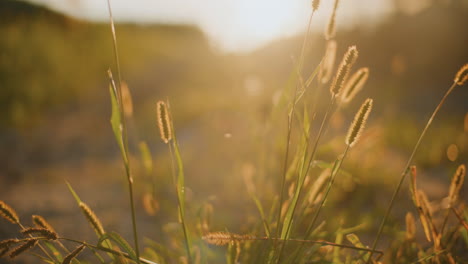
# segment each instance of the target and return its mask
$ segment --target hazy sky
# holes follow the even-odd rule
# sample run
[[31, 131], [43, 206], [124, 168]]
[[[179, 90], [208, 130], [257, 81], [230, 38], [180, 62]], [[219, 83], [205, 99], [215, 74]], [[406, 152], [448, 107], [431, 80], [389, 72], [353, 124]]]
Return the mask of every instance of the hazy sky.
[[[277, 38], [293, 35], [305, 30], [311, 9], [310, 6], [311, 0], [111, 0], [114, 17], [117, 21], [180, 23], [195, 24], [205, 31], [215, 46], [228, 51], [240, 51], [255, 48]], [[341, 0], [338, 12], [338, 25], [349, 25], [363, 21], [373, 20], [390, 11], [391, 5], [389, 0]], [[95, 20], [108, 20], [107, 0], [30, 0], [34, 2], [44, 4], [56, 9], [80, 18]], [[314, 19], [313, 26], [321, 29], [328, 19], [334, 0], [322, 0], [320, 8]]]

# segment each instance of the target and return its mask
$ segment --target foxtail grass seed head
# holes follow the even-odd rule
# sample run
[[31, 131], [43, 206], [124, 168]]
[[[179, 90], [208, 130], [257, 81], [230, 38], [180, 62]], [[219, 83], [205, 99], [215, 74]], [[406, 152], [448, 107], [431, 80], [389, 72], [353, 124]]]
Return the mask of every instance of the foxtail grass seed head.
[[64, 258], [62, 264], [70, 264], [73, 259], [78, 256], [85, 247], [83, 244], [76, 248]]
[[[427, 216], [427, 211], [428, 211], [427, 207], [427, 203], [425, 202], [421, 202], [422, 198], [426, 201], [428, 200], [427, 199], [425, 195], [422, 191], [418, 190], [416, 190], [415, 197], [415, 203], [418, 210], [419, 218], [420, 216], [420, 221], [423, 227], [423, 230], [427, 240], [430, 242], [432, 241], [431, 236], [431, 234], [429, 226], [429, 219]], [[423, 203], [424, 203], [424, 207], [423, 204]]]
[[461, 164], [457, 169], [452, 179], [449, 191], [449, 200], [450, 206], [454, 206], [453, 205], [457, 199], [461, 188], [464, 182], [464, 180], [466, 173], [466, 168], [464, 164]]
[[9, 248], [0, 248], [0, 258], [1, 258], [8, 252]]
[[468, 63], [464, 65], [459, 69], [459, 70], [456, 75], [454, 81], [456, 84], [460, 86], [464, 84], [468, 79]]
[[100, 221], [95, 214], [85, 203], [81, 202], [80, 202], [79, 206], [81, 209], [83, 213], [95, 231], [99, 236], [102, 236], [105, 232]]
[[325, 53], [322, 64], [321, 64], [319, 72], [319, 80], [320, 80], [322, 84], [326, 84], [330, 79], [332, 75], [333, 70], [336, 58], [337, 42], [334, 40], [328, 40], [327, 43]]
[[31, 235], [36, 234], [36, 235], [44, 237], [51, 240], [56, 240], [58, 237], [57, 233], [45, 228], [27, 228], [25, 229], [24, 229], [20, 232], [24, 235]]
[[19, 246], [15, 248], [11, 251], [9, 255], [12, 259], [24, 252], [34, 247], [38, 242], [38, 240], [36, 239], [28, 239], [27, 242], [26, 242]]
[[0, 249], [5, 248], [10, 248], [10, 246], [19, 242], [19, 240], [17, 239], [8, 239], [0, 241]]
[[412, 240], [415, 238], [416, 230], [415, 220], [413, 215], [411, 212], [407, 212], [405, 219], [406, 221], [406, 232], [405, 236], [407, 240]]
[[339, 0], [335, 0], [333, 10], [326, 28], [325, 35], [326, 40], [329, 40], [335, 37], [336, 31], [336, 14], [339, 3]]
[[351, 147], [358, 141], [363, 129], [364, 129], [367, 120], [370, 113], [372, 109], [373, 101], [372, 99], [368, 98], [362, 105], [360, 109], [355, 116], [355, 117], [350, 127], [345, 141], [348, 146]]
[[202, 238], [206, 243], [220, 246], [230, 244], [228, 243], [235, 242], [239, 242], [252, 239], [254, 238], [248, 235], [242, 235], [226, 232], [210, 232], [202, 237]]
[[369, 76], [369, 69], [366, 67], [360, 69], [352, 75], [349, 79], [345, 84], [342, 94], [341, 99], [343, 103], [349, 103], [355, 96], [363, 87], [367, 80]]
[[55, 232], [54, 228], [41, 216], [37, 215], [32, 215], [32, 217], [33, 221], [36, 226], [41, 228], [45, 228], [53, 232]]
[[312, 0], [312, 9], [314, 12], [317, 11], [320, 5], [320, 0]]
[[158, 101], [157, 104], [157, 114], [158, 124], [160, 131], [161, 139], [167, 144], [172, 138], [172, 131], [171, 122], [168, 110], [166, 103], [162, 101]]
[[351, 68], [357, 59], [358, 55], [358, 52], [356, 46], [352, 46], [350, 47], [349, 47], [342, 60], [336, 74], [334, 79], [330, 88], [331, 93], [335, 95], [339, 94], [346, 81], [349, 74], [349, 72]]
[[18, 224], [19, 223], [19, 219], [16, 212], [8, 205], [3, 201], [0, 200], [0, 216], [14, 224]]
[[234, 237], [233, 234], [226, 232], [212, 232], [203, 236], [202, 238], [205, 242], [209, 244], [216, 245], [220, 246], [229, 244], [229, 243], [234, 241]]

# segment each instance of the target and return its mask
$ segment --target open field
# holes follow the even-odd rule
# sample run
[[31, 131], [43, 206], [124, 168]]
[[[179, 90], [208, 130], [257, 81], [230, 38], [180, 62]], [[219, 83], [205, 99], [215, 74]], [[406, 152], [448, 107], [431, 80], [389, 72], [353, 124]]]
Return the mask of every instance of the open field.
[[[0, 263], [57, 263], [63, 263], [68, 253], [84, 241], [89, 243], [72, 263], [137, 263], [139, 258], [157, 263], [367, 263], [371, 251], [374, 263], [467, 263], [468, 233], [467, 187], [463, 183], [468, 157], [468, 92], [466, 80], [468, 57], [466, 19], [468, 12], [466, 1], [436, 2], [419, 13], [410, 16], [397, 11], [377, 24], [337, 30], [334, 35], [328, 25], [328, 41], [320, 31], [278, 40], [252, 52], [227, 54], [213, 48], [201, 30], [189, 25], [159, 25], [115, 24], [117, 41], [113, 41], [109, 24], [81, 21], [32, 4], [9, 0], [0, 3], [0, 201], [0, 254], [5, 253]], [[28, 239], [6, 205], [12, 207], [25, 227], [35, 226], [30, 216], [41, 215], [54, 228], [60, 239], [47, 238], [43, 233], [30, 233], [39, 238], [39, 245], [11, 260], [8, 255]], [[342, 95], [354, 88], [351, 75], [363, 68], [370, 70], [362, 90], [347, 104]], [[67, 186], [67, 181], [85, 205], [93, 210], [106, 233], [117, 232], [128, 242], [128, 247], [118, 238], [102, 234]], [[337, 44], [334, 67], [328, 69], [325, 49], [334, 40]], [[388, 210], [403, 171], [405, 178]], [[6, 246], [1, 241], [12, 238], [25, 239]], [[115, 62], [114, 43], [118, 44], [119, 68]], [[438, 104], [433, 121], [424, 129]], [[452, 85], [445, 102], [439, 103]], [[324, 81], [326, 69], [332, 74]], [[348, 66], [350, 75], [343, 74]]]

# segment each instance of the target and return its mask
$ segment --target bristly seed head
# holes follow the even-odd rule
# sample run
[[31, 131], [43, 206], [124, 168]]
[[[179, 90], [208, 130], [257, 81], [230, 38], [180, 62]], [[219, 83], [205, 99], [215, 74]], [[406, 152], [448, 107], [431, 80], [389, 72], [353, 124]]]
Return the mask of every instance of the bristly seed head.
[[325, 56], [324, 54], [323, 60], [320, 66], [319, 75], [319, 79], [323, 85], [324, 84], [325, 84], [330, 80], [334, 66], [336, 58], [336, 56], [337, 44], [335, 40], [329, 40], [326, 45]]
[[336, 14], [339, 3], [339, 0], [335, 0], [333, 10], [328, 23], [327, 26], [325, 33], [325, 39], [328, 40], [333, 39], [336, 33]]
[[367, 80], [369, 76], [369, 69], [366, 67], [360, 69], [349, 78], [344, 87], [342, 94], [341, 99], [343, 103], [349, 103], [355, 96], [363, 87]]
[[316, 10], [318, 10], [320, 4], [320, 0], [312, 0], [312, 9], [314, 13]]
[[172, 138], [172, 129], [171, 122], [167, 106], [165, 102], [163, 101], [158, 101], [157, 104], [157, 116], [158, 124], [160, 131], [161, 139], [167, 144]]
[[457, 169], [452, 179], [449, 191], [449, 202], [450, 206], [453, 206], [458, 197], [459, 193], [464, 182], [464, 180], [466, 172], [466, 168], [464, 164], [461, 164]]
[[364, 129], [367, 120], [371, 110], [372, 109], [373, 101], [372, 99], [368, 98], [362, 105], [360, 109], [355, 116], [355, 117], [348, 131], [348, 132], [345, 143], [350, 147], [351, 147], [358, 141], [363, 129]]
[[468, 63], [464, 65], [459, 69], [459, 70], [456, 75], [454, 81], [456, 84], [460, 86], [464, 84], [468, 79]]
[[220, 246], [230, 244], [228, 243], [235, 242], [239, 242], [252, 239], [254, 238], [248, 235], [242, 235], [226, 232], [210, 232], [202, 237], [202, 238], [206, 243]]
[[36, 234], [44, 237], [51, 240], [55, 240], [58, 239], [58, 234], [46, 228], [27, 228], [25, 229], [24, 229], [20, 232], [24, 235], [27, 235]]
[[32, 215], [32, 217], [33, 221], [36, 226], [41, 228], [45, 228], [53, 232], [55, 232], [54, 228], [41, 216], [39, 215]]
[[36, 239], [28, 239], [27, 242], [26, 242], [12, 250], [10, 253], [10, 258], [14, 258], [27, 250], [28, 250], [34, 247], [38, 242], [38, 240]]
[[81, 209], [83, 213], [95, 231], [99, 236], [102, 236], [105, 232], [100, 221], [95, 214], [85, 203], [81, 202], [80, 202], [79, 206]]
[[14, 224], [18, 224], [19, 223], [19, 219], [16, 212], [8, 205], [3, 201], [0, 200], [0, 216]]
[[19, 240], [17, 239], [8, 239], [0, 241], [0, 249], [3, 248], [8, 248], [13, 244], [15, 244], [19, 242]]
[[342, 60], [339, 67], [334, 79], [330, 88], [330, 92], [335, 95], [335, 96], [339, 94], [346, 81], [349, 74], [349, 72], [351, 68], [357, 59], [358, 55], [358, 52], [356, 46], [353, 46], [349, 47]]

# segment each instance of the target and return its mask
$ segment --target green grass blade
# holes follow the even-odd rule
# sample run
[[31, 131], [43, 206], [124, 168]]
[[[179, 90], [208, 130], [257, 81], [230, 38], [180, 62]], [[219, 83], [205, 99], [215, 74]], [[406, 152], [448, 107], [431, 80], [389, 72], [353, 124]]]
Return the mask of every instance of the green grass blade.
[[310, 124], [308, 115], [306, 109], [304, 109], [303, 122], [303, 129], [304, 129], [301, 142], [302, 151], [301, 159], [301, 163], [299, 167], [299, 173], [296, 188], [293, 197], [293, 199], [287, 210], [285, 217], [283, 226], [281, 234], [281, 239], [288, 239], [289, 237], [291, 227], [294, 214], [304, 182], [306, 174], [302, 172], [306, 162], [307, 156], [308, 137], [310, 129]]
[[151, 175], [153, 171], [153, 162], [152, 155], [146, 142], [143, 141], [139, 143], [139, 148], [143, 165], [145, 169], [145, 171], [147, 175]]
[[61, 263], [63, 260], [63, 258], [60, 252], [52, 243], [48, 241], [44, 241], [44, 243], [47, 247], [51, 251], [53, 256], [57, 259], [57, 261]]
[[261, 203], [255, 195], [252, 195], [252, 199], [253, 199], [256, 206], [260, 214], [263, 224], [264, 229], [267, 236], [268, 237], [272, 236], [271, 235], [269, 226]]
[[120, 109], [117, 97], [116, 89], [114, 84], [111, 80], [111, 86], [110, 84], [109, 90], [111, 98], [112, 110], [111, 116], [111, 120], [110, 120], [114, 135], [121, 151], [122, 155], [123, 158], [126, 166], [128, 166], [128, 158], [127, 153], [125, 149], [123, 138], [122, 130], [123, 128]]
[[78, 206], [82, 201], [81, 200], [70, 184], [67, 180], [66, 182], [67, 186], [75, 199], [77, 203]]
[[130, 257], [130, 258], [136, 262], [138, 261], [138, 259], [135, 252], [126, 240], [117, 233], [115, 232], [111, 232], [105, 234], [101, 236], [97, 245], [102, 247], [102, 243], [107, 240], [111, 240], [115, 242], [119, 246], [124, 249], [124, 253], [125, 251]]

